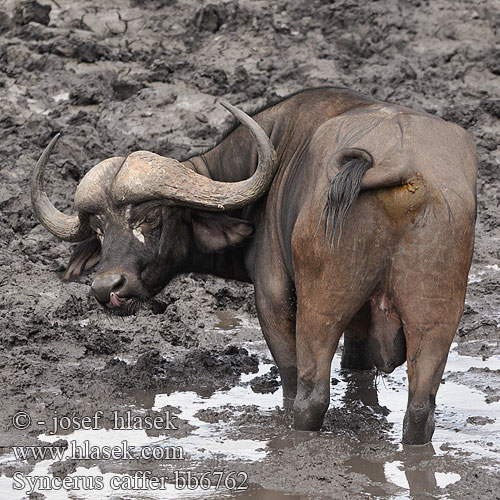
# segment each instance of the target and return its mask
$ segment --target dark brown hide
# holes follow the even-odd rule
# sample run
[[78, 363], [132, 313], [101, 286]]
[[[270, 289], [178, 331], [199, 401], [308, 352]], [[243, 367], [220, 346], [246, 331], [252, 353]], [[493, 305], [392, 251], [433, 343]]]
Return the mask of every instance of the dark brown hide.
[[[343, 367], [360, 368], [374, 366], [388, 372], [406, 360], [408, 365], [409, 395], [403, 438], [404, 443], [421, 444], [430, 440], [434, 429], [435, 397], [462, 310], [473, 249], [476, 202], [476, 152], [471, 138], [463, 129], [436, 117], [391, 104], [375, 101], [347, 89], [325, 88], [300, 92], [253, 116], [270, 138], [276, 151], [276, 173], [266, 196], [224, 216], [210, 215], [161, 198], [160, 190], [152, 197], [123, 180], [128, 171], [100, 170], [97, 192], [79, 191], [79, 207], [101, 233], [103, 257], [96, 280], [107, 280], [111, 305], [117, 310], [133, 311], [128, 303], [135, 295], [142, 300], [158, 292], [177, 272], [196, 271], [252, 281], [255, 286], [256, 305], [264, 336], [281, 373], [285, 404], [294, 408], [294, 424], [297, 429], [319, 430], [329, 403], [331, 361], [342, 333], [346, 332]], [[195, 179], [197, 173], [221, 183], [242, 181], [254, 175], [258, 161], [257, 147], [248, 130], [240, 125], [212, 150], [179, 164], [170, 159], [157, 160], [167, 168], [180, 169], [186, 179]], [[158, 171], [145, 164], [151, 156], [136, 152], [152, 180]], [[115, 178], [120, 186], [121, 199], [110, 196]], [[68, 274], [74, 275], [86, 265], [77, 260]], [[108, 292], [100, 282], [99, 293], [107, 298]], [[131, 168], [135, 157], [131, 155], [124, 163]], [[133, 200], [123, 194], [134, 190]], [[339, 161], [346, 154], [352, 161]], [[331, 240], [329, 231], [340, 237]], [[248, 240], [253, 226], [254, 237]]]

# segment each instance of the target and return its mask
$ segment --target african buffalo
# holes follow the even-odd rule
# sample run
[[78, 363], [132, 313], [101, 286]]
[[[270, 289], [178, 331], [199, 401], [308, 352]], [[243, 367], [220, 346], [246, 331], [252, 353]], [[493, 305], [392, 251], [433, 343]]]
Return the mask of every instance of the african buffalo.
[[435, 400], [450, 346], [463, 310], [468, 273], [473, 251], [476, 204], [476, 151], [471, 137], [462, 128], [425, 113], [368, 98], [350, 90], [330, 87], [300, 91], [255, 114], [252, 118], [228, 104], [223, 104], [241, 123], [211, 150], [182, 162], [143, 151], [104, 160], [86, 173], [75, 193], [76, 216], [64, 215], [49, 202], [43, 187], [44, 169], [57, 138], [53, 139], [37, 162], [31, 184], [33, 209], [40, 222], [54, 235], [69, 242], [82, 241], [72, 256], [64, 278], [71, 278], [100, 262], [91, 291], [108, 312], [121, 315], [134, 313], [138, 304], [159, 293], [176, 274], [190, 271], [253, 282], [261, 329], [281, 374], [285, 404], [293, 407], [295, 429], [319, 430], [329, 403], [331, 362], [340, 338], [344, 334], [343, 368], [376, 368], [388, 373], [407, 360], [409, 395], [402, 442], [412, 444], [427, 443], [433, 435]]

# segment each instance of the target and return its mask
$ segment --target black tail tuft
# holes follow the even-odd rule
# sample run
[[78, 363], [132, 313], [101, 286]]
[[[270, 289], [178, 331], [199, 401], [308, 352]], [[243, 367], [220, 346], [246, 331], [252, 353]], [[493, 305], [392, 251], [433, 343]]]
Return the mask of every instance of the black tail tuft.
[[334, 160], [340, 169], [333, 179], [328, 189], [326, 205], [323, 212], [325, 237], [331, 246], [335, 247], [335, 234], [337, 233], [336, 243], [337, 249], [340, 244], [344, 224], [348, 216], [349, 212], [361, 189], [361, 180], [366, 171], [373, 166], [373, 157], [365, 150], [355, 148], [340, 151]]

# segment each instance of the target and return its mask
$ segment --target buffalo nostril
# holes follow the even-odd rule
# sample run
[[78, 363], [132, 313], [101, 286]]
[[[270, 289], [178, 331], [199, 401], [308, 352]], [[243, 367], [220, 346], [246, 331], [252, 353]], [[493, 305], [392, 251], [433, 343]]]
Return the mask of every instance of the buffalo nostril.
[[102, 303], [106, 303], [110, 300], [110, 296], [111, 292], [115, 291], [123, 285], [125, 281], [125, 277], [121, 274], [112, 274], [101, 277], [97, 277], [93, 282], [91, 286], [92, 291], [97, 300]]

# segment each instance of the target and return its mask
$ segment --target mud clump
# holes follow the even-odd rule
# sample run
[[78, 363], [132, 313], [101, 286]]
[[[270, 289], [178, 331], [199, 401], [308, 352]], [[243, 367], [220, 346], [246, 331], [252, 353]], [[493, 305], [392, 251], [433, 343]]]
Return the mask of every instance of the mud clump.
[[487, 417], [481, 416], [471, 416], [466, 419], [466, 423], [477, 425], [484, 425], [491, 424], [495, 423], [495, 419]]
[[229, 308], [240, 309], [244, 311], [256, 314], [253, 290], [249, 288], [246, 284], [216, 282], [209, 292], [215, 298], [215, 306], [219, 309], [225, 309]]
[[482, 368], [472, 367], [465, 372], [455, 372], [448, 375], [445, 380], [449, 380], [461, 384], [466, 385], [482, 392], [485, 394], [485, 401], [488, 403], [492, 403], [500, 401], [500, 370], [492, 370], [487, 367]]
[[76, 471], [77, 465], [76, 461], [72, 460], [66, 460], [62, 462], [56, 462], [51, 465], [52, 474], [56, 477], [60, 478], [64, 478], [68, 475], [72, 474]]
[[257, 393], [274, 393], [281, 385], [279, 377], [279, 372], [277, 366], [272, 366], [269, 372], [261, 376], [256, 377], [250, 381], [250, 385], [253, 391]]
[[98, 330], [93, 332], [85, 338], [83, 344], [86, 349], [86, 353], [91, 354], [115, 354], [120, 351], [121, 347], [122, 347], [120, 337], [114, 332], [109, 332]]
[[164, 359], [158, 350], [153, 349], [140, 356], [135, 364], [129, 365], [122, 361], [115, 359], [109, 361], [101, 373], [100, 378], [107, 381], [124, 390], [139, 389], [193, 388], [194, 390], [201, 387], [208, 388], [212, 390], [229, 387], [235, 384], [242, 373], [254, 373], [258, 371], [258, 357], [254, 354], [250, 355], [246, 349], [235, 346], [229, 346], [223, 349], [193, 348], [181, 357], [171, 360]]
[[166, 413], [172, 422], [174, 429], [156, 429], [154, 427], [146, 430], [146, 434], [151, 437], [157, 437], [169, 434], [170, 430], [174, 433], [176, 439], [182, 438], [188, 436], [196, 427], [190, 424], [185, 420], [177, 417], [181, 413], [181, 409], [170, 406], [165, 406], [159, 411], [147, 410], [145, 414], [148, 417], [162, 419], [166, 420]]
[[199, 31], [208, 31], [212, 33], [216, 33], [225, 21], [227, 14], [226, 10], [222, 4], [218, 5], [214, 4], [207, 4], [196, 13], [193, 23]]
[[[258, 357], [254, 354], [249, 354], [248, 350], [239, 346], [230, 345], [222, 350], [216, 349], [195, 349], [188, 352], [185, 358], [185, 362], [194, 371], [189, 375], [193, 377], [200, 376], [202, 380], [207, 376], [215, 380], [220, 379], [239, 377], [243, 373], [254, 373], [258, 371]], [[200, 366], [202, 369], [201, 374], [199, 370]]]
[[34, 22], [44, 25], [48, 25], [50, 20], [51, 5], [47, 5], [41, 4], [33, 0], [27, 0], [19, 3], [14, 12], [14, 20], [18, 25], [23, 25]]
[[47, 497], [43, 494], [38, 492], [32, 492], [28, 495], [28, 499], [31, 500], [45, 500], [46, 498]]
[[484, 61], [487, 68], [493, 73], [500, 76], [500, 47], [497, 47], [490, 50], [486, 56]]
[[[0, 11], [0, 34], [2, 34], [10, 29], [11, 23], [12, 21], [9, 15], [2, 11]], [[5, 82], [2, 77], [0, 79], [0, 87], [4, 87], [5, 86]]]
[[195, 415], [195, 417], [205, 422], [210, 423], [225, 422], [229, 422], [233, 413], [230, 409], [220, 409], [209, 408], [203, 409], [198, 411]]

